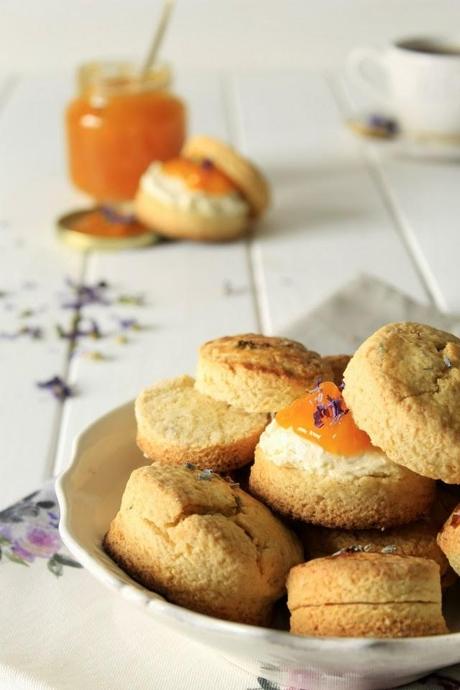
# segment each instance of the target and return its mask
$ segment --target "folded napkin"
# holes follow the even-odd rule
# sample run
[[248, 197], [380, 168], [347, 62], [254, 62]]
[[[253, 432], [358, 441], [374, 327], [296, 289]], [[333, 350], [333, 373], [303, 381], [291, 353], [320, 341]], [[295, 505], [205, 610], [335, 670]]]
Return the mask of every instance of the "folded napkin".
[[[216, 653], [159, 625], [142, 611], [108, 590], [81, 568], [64, 547], [58, 533], [59, 512], [52, 482], [0, 513], [0, 607], [3, 622], [0, 635], [0, 689], [5, 690], [95, 689], [100, 690], [217, 690], [282, 690], [277, 684], [260, 677], [253, 677], [231, 665]], [[459, 330], [460, 320], [419, 305], [389, 286], [364, 276], [347, 286], [286, 333], [325, 353], [352, 352], [358, 343], [384, 322], [397, 320], [419, 320], [450, 330]], [[441, 672], [405, 687], [409, 690], [460, 690], [460, 665]], [[335, 689], [333, 679], [329, 681], [304, 690]]]

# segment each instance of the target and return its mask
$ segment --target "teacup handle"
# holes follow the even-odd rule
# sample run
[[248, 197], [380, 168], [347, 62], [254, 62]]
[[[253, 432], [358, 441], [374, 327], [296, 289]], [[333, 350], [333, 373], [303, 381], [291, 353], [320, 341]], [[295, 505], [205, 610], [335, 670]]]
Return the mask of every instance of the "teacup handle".
[[[373, 95], [381, 104], [388, 105], [390, 99], [390, 95], [387, 70], [384, 63], [383, 52], [375, 48], [365, 47], [354, 49], [348, 57], [347, 62], [347, 72], [353, 82]], [[379, 75], [376, 79], [371, 75]]]

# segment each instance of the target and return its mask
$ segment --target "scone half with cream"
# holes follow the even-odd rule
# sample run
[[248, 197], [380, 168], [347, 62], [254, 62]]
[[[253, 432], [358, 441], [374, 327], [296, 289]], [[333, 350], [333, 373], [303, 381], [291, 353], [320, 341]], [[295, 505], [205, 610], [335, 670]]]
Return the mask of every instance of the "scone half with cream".
[[282, 514], [307, 522], [328, 527], [351, 529], [382, 528], [405, 524], [417, 519], [428, 511], [434, 499], [435, 483], [389, 460], [381, 450], [372, 446], [369, 437], [355, 426], [351, 412], [345, 404], [338, 387], [333, 382], [326, 382], [278, 413], [261, 436], [255, 452], [255, 462], [251, 469], [249, 485], [252, 493]]
[[209, 241], [223, 241], [233, 239], [243, 234], [254, 219], [262, 214], [269, 202], [269, 191], [267, 181], [254, 165], [222, 141], [208, 137], [197, 136], [188, 141], [179, 157], [164, 162], [154, 161], [141, 178], [135, 201], [135, 211], [137, 216], [146, 226], [167, 237]]

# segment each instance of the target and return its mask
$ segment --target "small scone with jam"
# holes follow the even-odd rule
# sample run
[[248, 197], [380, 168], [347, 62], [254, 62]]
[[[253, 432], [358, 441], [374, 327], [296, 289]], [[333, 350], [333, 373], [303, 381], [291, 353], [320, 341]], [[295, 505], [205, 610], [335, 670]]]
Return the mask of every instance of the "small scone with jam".
[[224, 473], [239, 468], [253, 461], [255, 446], [268, 421], [267, 415], [262, 413], [251, 414], [203, 394], [196, 390], [193, 378], [185, 375], [162, 381], [141, 392], [135, 403], [135, 413], [137, 424], [137, 444], [147, 458], [169, 465], [181, 465], [189, 461], [202, 469], [208, 468]]
[[330, 379], [333, 373], [331, 367], [318, 353], [308, 350], [302, 343], [285, 338], [249, 333], [222, 337], [205, 343], [200, 349], [196, 378], [196, 386], [199, 391], [218, 400], [222, 400], [234, 406], [253, 413], [273, 413], [286, 406], [320, 381]]
[[151, 465], [139, 468], [131, 474], [123, 495], [120, 508], [104, 539], [104, 549], [122, 569], [142, 585], [165, 596], [169, 601], [202, 613], [233, 621], [264, 625], [270, 621], [273, 603], [286, 593], [285, 581], [290, 568], [303, 561], [303, 551], [299, 541], [266, 507], [234, 485], [208, 470], [199, 470], [193, 466], [169, 467], [156, 462]]
[[276, 511], [291, 517], [322, 526], [349, 529], [384, 528], [405, 524], [417, 519], [429, 510], [435, 496], [435, 483], [393, 462], [378, 448], [374, 447], [366, 433], [358, 429], [338, 387], [333, 382], [324, 382], [307, 394], [279, 412], [261, 435], [255, 454], [255, 462], [251, 469], [249, 484], [251, 492], [269, 505]]
[[247, 231], [252, 222], [264, 212], [269, 204], [269, 191], [268, 184], [260, 171], [250, 162], [222, 141], [204, 136], [195, 136], [186, 143], [179, 157], [162, 162], [153, 162], [142, 177], [135, 200], [135, 211], [137, 216], [146, 226], [167, 237], [209, 241], [224, 241], [238, 237]]
[[429, 559], [388, 554], [366, 553], [344, 553], [336, 556], [316, 559], [292, 568], [288, 578], [288, 605], [291, 615], [291, 633], [308, 636], [361, 637], [384, 637], [393, 638], [444, 634], [449, 633], [441, 610], [441, 590], [438, 564]]

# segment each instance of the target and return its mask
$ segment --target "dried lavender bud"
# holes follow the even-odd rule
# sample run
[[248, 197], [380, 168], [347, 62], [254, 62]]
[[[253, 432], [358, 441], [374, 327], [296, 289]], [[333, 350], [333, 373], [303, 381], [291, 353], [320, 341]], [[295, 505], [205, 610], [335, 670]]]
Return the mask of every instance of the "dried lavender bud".
[[190, 470], [194, 470], [196, 469], [196, 465], [190, 462], [186, 462], [184, 465], [185, 468]]
[[107, 305], [110, 303], [107, 299], [105, 291], [109, 285], [104, 281], [100, 281], [94, 285], [86, 284], [80, 284], [76, 283], [70, 279], [67, 279], [67, 284], [74, 296], [74, 299], [68, 302], [63, 303], [61, 307], [68, 309], [78, 309], [91, 304], [96, 304]]
[[398, 126], [397, 122], [393, 119], [380, 114], [371, 114], [368, 119], [368, 122], [371, 128], [374, 128], [380, 130], [386, 134], [390, 136], [394, 136], [398, 131]]
[[37, 382], [37, 386], [44, 389], [49, 390], [52, 395], [58, 400], [63, 401], [69, 397], [74, 396], [74, 391], [69, 385], [64, 382], [62, 378], [58, 376], [55, 376], [47, 381], [41, 382]]
[[138, 306], [145, 306], [145, 297], [142, 295], [136, 295], [122, 294], [116, 299], [117, 303], [122, 304]]
[[366, 545], [351, 545], [343, 548], [336, 552], [332, 554], [332, 558], [343, 554], [350, 553], [354, 553], [371, 552], [373, 547], [370, 543]]

